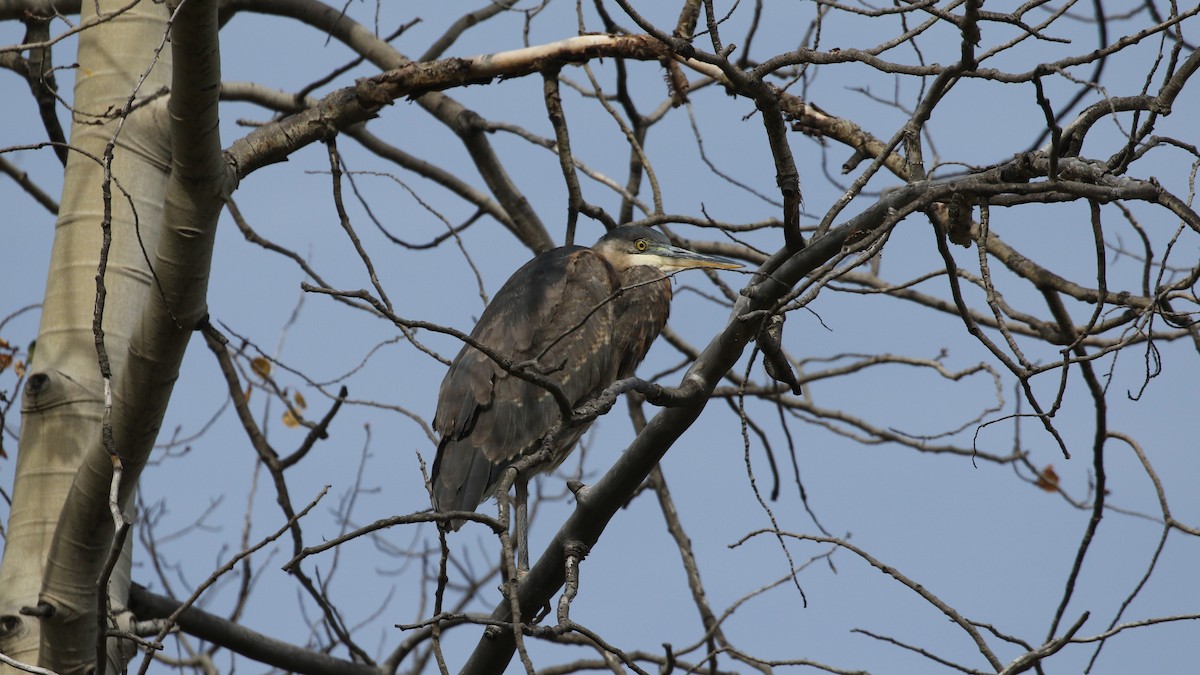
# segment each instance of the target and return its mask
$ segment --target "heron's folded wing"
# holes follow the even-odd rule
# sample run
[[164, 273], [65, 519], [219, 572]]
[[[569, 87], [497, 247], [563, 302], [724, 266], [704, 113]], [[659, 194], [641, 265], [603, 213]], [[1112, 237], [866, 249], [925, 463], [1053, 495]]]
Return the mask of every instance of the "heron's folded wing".
[[[613, 268], [590, 248], [568, 247], [541, 254], [517, 271], [498, 292], [481, 317], [471, 337], [517, 364], [535, 360], [537, 371], [558, 385], [572, 405], [582, 402], [615, 380], [617, 363], [613, 353], [613, 309], [610, 296], [618, 286]], [[505, 371], [486, 354], [464, 345], [443, 381], [434, 426], [443, 437], [433, 472], [435, 493], [440, 493], [444, 509], [453, 501], [457, 508], [474, 508], [487, 495], [502, 469], [532, 447], [560, 417], [560, 409], [549, 391]], [[562, 436], [573, 444], [579, 432]]]

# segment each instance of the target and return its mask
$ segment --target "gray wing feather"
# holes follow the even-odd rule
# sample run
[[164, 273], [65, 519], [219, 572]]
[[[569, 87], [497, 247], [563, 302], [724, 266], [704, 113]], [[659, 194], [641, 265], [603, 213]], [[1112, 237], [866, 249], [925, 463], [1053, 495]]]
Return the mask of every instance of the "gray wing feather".
[[[535, 257], [512, 276], [485, 309], [471, 337], [515, 362], [537, 358], [550, 342], [559, 339], [538, 362], [547, 377], [557, 383], [573, 404], [586, 400], [615, 380], [618, 366], [610, 351], [614, 314], [613, 304], [604, 302], [616, 287], [616, 277], [610, 265], [589, 248], [563, 247]], [[441, 386], [434, 427], [442, 436], [432, 474], [434, 502], [437, 510], [472, 510], [492, 492], [502, 470], [532, 448], [560, 415], [551, 393], [504, 371], [486, 355], [465, 345], [453, 362]], [[584, 430], [574, 428], [559, 443], [559, 462]]]

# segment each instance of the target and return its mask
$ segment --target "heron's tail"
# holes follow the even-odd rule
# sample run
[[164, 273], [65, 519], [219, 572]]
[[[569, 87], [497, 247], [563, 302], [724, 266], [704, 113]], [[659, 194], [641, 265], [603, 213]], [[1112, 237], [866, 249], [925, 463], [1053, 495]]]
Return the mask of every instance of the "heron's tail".
[[[504, 467], [512, 462], [497, 464], [490, 461], [483, 450], [472, 446], [469, 438], [455, 440], [443, 437], [431, 472], [431, 486], [434, 509], [439, 512], [460, 511], [473, 511], [494, 492], [495, 483]], [[465, 521], [458, 519], [448, 522], [449, 529], [458, 530]]]

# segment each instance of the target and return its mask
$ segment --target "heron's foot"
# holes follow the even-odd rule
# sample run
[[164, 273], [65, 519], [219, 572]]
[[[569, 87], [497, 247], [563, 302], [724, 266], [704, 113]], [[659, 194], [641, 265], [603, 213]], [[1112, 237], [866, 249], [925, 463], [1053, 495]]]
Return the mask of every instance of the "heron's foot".
[[523, 582], [529, 573], [529, 569], [518, 564], [515, 568], [515, 577], [510, 577], [506, 570], [502, 570], [502, 582], [496, 587], [500, 592], [505, 594], [509, 593], [510, 589], [515, 592], [517, 586]]
[[513, 597], [517, 594], [519, 586], [524, 577], [527, 573], [517, 569], [516, 578], [510, 577], [506, 578], [497, 586], [497, 590], [505, 597]]

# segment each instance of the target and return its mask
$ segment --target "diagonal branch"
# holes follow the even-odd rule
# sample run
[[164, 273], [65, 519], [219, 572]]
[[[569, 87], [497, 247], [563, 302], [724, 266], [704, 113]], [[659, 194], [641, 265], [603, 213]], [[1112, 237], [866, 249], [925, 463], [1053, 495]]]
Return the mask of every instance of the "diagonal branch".
[[[578, 505], [517, 589], [522, 615], [530, 616], [547, 603], [565, 581], [565, 553], [568, 542], [579, 542], [590, 547], [594, 546], [616, 512], [639, 487], [671, 446], [698, 418], [717, 382], [734, 364], [756, 335], [761, 316], [786, 294], [800, 279], [839, 253], [848, 235], [856, 229], [869, 230], [885, 222], [893, 201], [912, 200], [917, 191], [905, 188], [900, 190], [851, 221], [836, 228], [796, 254], [782, 249], [765, 263], [762, 269], [775, 269], [770, 276], [757, 274], [753, 284], [738, 301], [724, 330], [718, 333], [684, 376], [683, 389], [696, 389], [704, 395], [690, 397], [681, 405], [663, 410], [652, 420], [606, 474], [594, 485], [577, 492]], [[512, 656], [515, 646], [511, 634], [503, 633], [490, 639], [481, 639], [462, 672], [466, 674], [503, 672]], [[493, 612], [492, 619], [503, 622], [511, 621], [507, 597]]]

